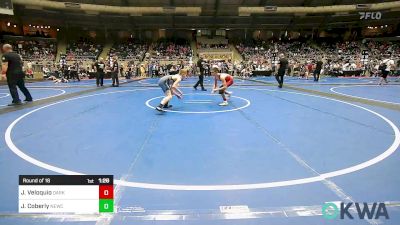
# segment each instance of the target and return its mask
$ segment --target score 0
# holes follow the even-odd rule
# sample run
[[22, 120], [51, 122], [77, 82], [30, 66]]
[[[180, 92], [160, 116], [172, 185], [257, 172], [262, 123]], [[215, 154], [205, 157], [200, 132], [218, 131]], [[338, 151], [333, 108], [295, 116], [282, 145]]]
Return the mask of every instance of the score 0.
[[99, 211], [100, 213], [105, 212], [113, 212], [114, 210], [114, 200], [113, 185], [100, 185], [99, 188]]

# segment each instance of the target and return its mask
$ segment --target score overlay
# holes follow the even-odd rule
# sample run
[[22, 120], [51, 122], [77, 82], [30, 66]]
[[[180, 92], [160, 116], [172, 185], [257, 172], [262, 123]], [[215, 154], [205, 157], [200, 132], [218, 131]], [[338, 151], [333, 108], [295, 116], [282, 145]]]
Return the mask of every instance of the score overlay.
[[113, 175], [19, 175], [19, 213], [66, 213], [85, 214], [114, 213]]

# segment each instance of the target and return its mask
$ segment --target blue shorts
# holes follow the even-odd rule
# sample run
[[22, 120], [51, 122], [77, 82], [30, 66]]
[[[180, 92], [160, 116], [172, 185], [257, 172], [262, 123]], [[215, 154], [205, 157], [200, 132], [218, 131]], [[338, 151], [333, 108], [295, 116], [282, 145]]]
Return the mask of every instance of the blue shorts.
[[171, 89], [171, 87], [168, 80], [165, 81], [161, 80], [160, 80], [158, 84], [160, 86], [164, 93], [169, 90]]

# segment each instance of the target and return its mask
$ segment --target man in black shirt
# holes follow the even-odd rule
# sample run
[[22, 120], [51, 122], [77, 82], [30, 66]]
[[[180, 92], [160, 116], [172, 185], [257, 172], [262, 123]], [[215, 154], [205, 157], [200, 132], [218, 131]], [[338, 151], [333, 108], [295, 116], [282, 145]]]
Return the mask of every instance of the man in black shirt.
[[77, 60], [75, 63], [76, 74], [75, 72], [75, 76], [74, 80], [76, 78], [79, 82], [80, 80], [80, 74], [79, 76], [80, 68], [80, 64]]
[[105, 64], [103, 58], [100, 58], [98, 62], [95, 63], [96, 73], [96, 83], [97, 87], [102, 86], [103, 86], [104, 77], [105, 73], [104, 74]]
[[24, 79], [25, 75], [23, 71], [23, 64], [22, 59], [20, 55], [12, 51], [12, 46], [8, 44], [4, 44], [2, 48], [3, 53], [2, 60], [2, 74], [6, 74], [7, 79], [7, 83], [12, 97], [12, 103], [8, 106], [16, 105], [20, 105], [21, 101], [18, 94], [17, 86], [25, 96], [25, 100], [24, 101], [28, 102], [32, 102], [32, 96], [28, 90], [25, 86]]
[[69, 78], [71, 79], [75, 79], [73, 80], [77, 79], [79, 82], [80, 80], [78, 72], [79, 68], [79, 64], [78, 61], [74, 62], [70, 67]]
[[67, 79], [68, 81], [70, 78], [70, 67], [68, 65], [64, 65], [62, 68], [63, 78]]
[[117, 61], [117, 57], [115, 55], [112, 59], [112, 61], [110, 58], [110, 64], [112, 80], [112, 86], [115, 87], [119, 87], [119, 79], [118, 75], [119, 71], [119, 66]]
[[204, 78], [204, 70], [205, 72], [204, 66], [204, 62], [202, 57], [201, 56], [197, 62], [197, 67], [199, 67], [200, 71], [199, 79], [197, 83], [193, 86], [196, 91], [199, 84], [200, 85], [202, 90], [202, 91], [206, 91], [206, 89], [205, 89], [203, 84]]
[[313, 73], [315, 83], [316, 82], [318, 82], [320, 77], [320, 75], [322, 68], [323, 63], [321, 59], [318, 59], [317, 64], [316, 62], [316, 67]]
[[211, 72], [210, 63], [206, 62], [204, 64], [203, 62], [204, 74], [204, 75], [209, 76], [211, 76]]
[[279, 57], [279, 62], [277, 70], [278, 68], [278, 70], [275, 76], [277, 81], [279, 85], [279, 88], [282, 88], [284, 79], [285, 72], [288, 66], [288, 61], [284, 56], [284, 54], [280, 54]]

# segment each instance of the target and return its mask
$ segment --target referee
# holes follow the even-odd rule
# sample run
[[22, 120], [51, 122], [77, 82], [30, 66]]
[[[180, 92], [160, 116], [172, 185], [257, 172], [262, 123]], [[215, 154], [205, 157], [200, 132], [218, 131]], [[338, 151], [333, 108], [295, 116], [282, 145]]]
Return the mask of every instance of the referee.
[[285, 57], [284, 54], [281, 53], [279, 56], [278, 72], [277, 73], [275, 76], [276, 79], [279, 85], [277, 86], [282, 89], [284, 78], [285, 73], [288, 66], [288, 61]]
[[119, 79], [118, 75], [119, 71], [119, 65], [117, 60], [117, 56], [113, 56], [115, 57], [110, 58], [111, 77], [112, 77], [112, 87], [119, 87]]
[[204, 62], [202, 57], [201, 56], [197, 62], [197, 67], [199, 67], [200, 71], [199, 79], [197, 83], [193, 86], [196, 91], [199, 84], [201, 87], [202, 92], [203, 91], [207, 91], [204, 87], [203, 83], [204, 79]]
[[24, 79], [25, 75], [23, 71], [23, 64], [22, 59], [20, 55], [12, 51], [12, 46], [9, 44], [4, 44], [2, 48], [3, 53], [2, 60], [2, 74], [6, 74], [7, 82], [12, 99], [12, 103], [7, 106], [21, 105], [22, 104], [18, 93], [17, 86], [25, 96], [25, 100], [24, 101], [28, 102], [32, 102], [32, 97], [25, 85]]
[[313, 73], [315, 83], [316, 82], [318, 82], [320, 77], [321, 72], [323, 64], [322, 60], [323, 59], [319, 58], [316, 64], [316, 67]]
[[106, 66], [104, 62], [103, 58], [100, 58], [98, 62], [95, 63], [96, 75], [96, 83], [97, 87], [102, 86], [103, 86], [104, 76], [105, 75], [104, 71]]

